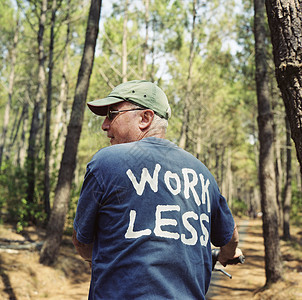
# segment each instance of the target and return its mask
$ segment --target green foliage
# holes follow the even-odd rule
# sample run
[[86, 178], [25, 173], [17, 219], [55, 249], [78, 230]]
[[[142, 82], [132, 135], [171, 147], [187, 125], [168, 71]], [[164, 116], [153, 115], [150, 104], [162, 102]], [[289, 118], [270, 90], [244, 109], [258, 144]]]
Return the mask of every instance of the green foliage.
[[10, 203], [10, 205], [6, 205], [6, 209], [11, 210], [9, 209], [14, 209], [15, 204], [22, 201], [25, 195], [26, 185], [25, 175], [23, 170], [21, 168], [13, 166], [13, 165], [10, 161], [6, 161], [2, 166], [0, 177], [1, 192], [0, 197], [2, 203]]
[[233, 214], [239, 217], [246, 215], [247, 215], [248, 211], [248, 207], [246, 203], [243, 200], [239, 199], [233, 199], [232, 205], [231, 209]]
[[291, 210], [291, 217], [297, 225], [302, 225], [297, 223], [301, 222], [302, 208], [302, 192], [297, 185], [297, 183], [295, 182], [293, 182], [292, 187], [292, 191]]
[[14, 10], [10, 1], [6, 0], [2, 0], [0, 3], [0, 16], [1, 22], [0, 29], [1, 33], [0, 38], [0, 57], [2, 58], [8, 50], [10, 50], [13, 39], [14, 31], [16, 24], [16, 22], [14, 18]]
[[[7, 216], [7, 221], [14, 222], [16, 225], [18, 231], [22, 231], [25, 226], [28, 226], [29, 222], [33, 221], [36, 223], [43, 223], [46, 217], [45, 213], [43, 211], [43, 207], [42, 203], [37, 201], [30, 203], [25, 199], [26, 193], [27, 183], [26, 178], [26, 174], [22, 168], [14, 166], [10, 161], [7, 161], [2, 168], [0, 176], [0, 187], [1, 191], [0, 200], [0, 208], [2, 212]], [[41, 190], [38, 185], [36, 190]]]
[[16, 228], [17, 232], [21, 232], [25, 227], [27, 227], [32, 219], [37, 223], [37, 221], [41, 224], [45, 219], [45, 214], [42, 210], [42, 207], [36, 203], [28, 203], [27, 199], [22, 198], [20, 202], [19, 200], [17, 204], [14, 208], [9, 208], [9, 213], [11, 217], [13, 216], [16, 223]]
[[71, 192], [71, 195], [69, 203], [68, 213], [66, 222], [65, 226], [65, 230], [70, 233], [72, 233], [73, 229], [73, 221], [75, 217], [77, 205], [81, 189], [81, 184], [75, 185], [77, 184], [73, 184]]

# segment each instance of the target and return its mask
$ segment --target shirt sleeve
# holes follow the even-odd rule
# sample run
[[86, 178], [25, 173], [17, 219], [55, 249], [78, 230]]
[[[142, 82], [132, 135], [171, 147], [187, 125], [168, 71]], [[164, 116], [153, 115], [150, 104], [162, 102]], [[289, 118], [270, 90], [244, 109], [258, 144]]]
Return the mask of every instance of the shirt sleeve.
[[77, 233], [77, 237], [78, 241], [85, 244], [89, 244], [94, 241], [95, 229], [96, 222], [103, 193], [100, 186], [93, 173], [88, 169], [87, 170], [85, 177], [77, 207], [76, 214], [74, 221], [74, 228]]
[[212, 215], [211, 224], [211, 241], [214, 246], [219, 247], [223, 246], [229, 242], [232, 237], [234, 229], [234, 220], [231, 212], [224, 197], [221, 194], [215, 211]]

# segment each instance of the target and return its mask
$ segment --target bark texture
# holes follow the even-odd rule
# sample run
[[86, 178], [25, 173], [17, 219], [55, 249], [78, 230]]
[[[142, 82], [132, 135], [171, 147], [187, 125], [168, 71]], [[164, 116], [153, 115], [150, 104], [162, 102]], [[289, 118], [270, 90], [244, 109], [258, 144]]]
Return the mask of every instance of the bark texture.
[[150, 0], [146, 0], [144, 1], [145, 9], [145, 42], [143, 48], [143, 56], [142, 79], [146, 79], [147, 77], [147, 58], [148, 50], [149, 30], [149, 22], [150, 24], [149, 15], [149, 8]]
[[282, 268], [278, 229], [278, 211], [277, 206], [275, 177], [273, 147], [273, 140], [274, 136], [273, 127], [273, 117], [270, 106], [267, 68], [266, 49], [266, 39], [264, 22], [265, 10], [264, 0], [254, 0], [255, 17], [254, 22], [256, 65], [256, 81], [258, 109], [258, 122], [260, 149], [259, 162], [259, 178], [261, 194], [261, 205], [263, 216], [263, 229], [265, 252], [265, 261], [266, 285], [282, 280]]
[[53, 71], [54, 63], [53, 65], [54, 40], [54, 36], [55, 24], [56, 18], [57, 4], [56, 0], [53, 0], [52, 5], [52, 13], [51, 22], [50, 37], [49, 54], [48, 73], [47, 96], [46, 110], [45, 133], [45, 149], [44, 154], [45, 152], [44, 175], [44, 209], [47, 216], [47, 220], [49, 220], [51, 210], [50, 207], [50, 166], [51, 144], [50, 132], [51, 122], [52, 98], [52, 83]]
[[122, 81], [123, 83], [128, 81], [127, 77], [128, 61], [127, 39], [128, 33], [127, 25], [128, 21], [128, 7], [129, 5], [128, 0], [125, 0], [124, 20], [123, 26], [123, 30], [122, 49]]
[[270, 30], [273, 49], [276, 76], [279, 88], [280, 88], [291, 130], [292, 138], [295, 144], [298, 160], [300, 164], [300, 170], [302, 175], [302, 5], [301, 1], [295, 0], [265, 0]]
[[291, 183], [292, 179], [291, 152], [291, 137], [288, 119], [286, 117], [286, 172], [286, 181], [284, 189], [283, 213], [283, 236], [285, 240], [290, 240], [291, 237], [290, 232], [290, 210], [291, 206], [292, 190]]
[[47, 229], [47, 236], [41, 251], [40, 262], [46, 265], [52, 265], [56, 260], [58, 255], [63, 233], [70, 195], [72, 182], [76, 165], [77, 150], [81, 132], [88, 89], [93, 66], [95, 49], [99, 28], [99, 24], [102, 0], [91, 0], [91, 4], [89, 14], [83, 55], [79, 72], [74, 99], [63, 156], [59, 172], [58, 182], [56, 187], [54, 203]]
[[37, 152], [36, 145], [38, 138], [39, 132], [41, 129], [41, 107], [44, 101], [45, 71], [45, 61], [44, 44], [43, 46], [44, 38], [44, 33], [46, 20], [47, 4], [47, 0], [43, 0], [41, 4], [41, 9], [39, 23], [39, 29], [37, 38], [38, 42], [38, 78], [37, 91], [32, 118], [30, 131], [29, 142], [28, 140], [27, 161], [27, 199], [29, 203], [32, 203], [34, 200], [36, 177], [35, 171], [36, 167], [36, 162]]
[[19, 36], [20, 27], [19, 18], [19, 13], [18, 15], [17, 24], [14, 36], [12, 49], [11, 52], [11, 61], [10, 65], [11, 67], [9, 78], [8, 95], [8, 101], [5, 106], [5, 111], [3, 120], [2, 135], [1, 137], [0, 135], [0, 169], [1, 167], [3, 158], [3, 154], [5, 149], [6, 143], [6, 137], [8, 128], [10, 113], [12, 101], [13, 89], [15, 77], [15, 67], [17, 55], [17, 47]]
[[68, 97], [68, 83], [67, 79], [68, 75], [68, 68], [69, 60], [68, 49], [70, 42], [70, 35], [71, 37], [70, 26], [71, 21], [70, 18], [70, 0], [68, 0], [67, 5], [67, 18], [66, 16], [67, 23], [67, 27], [65, 43], [64, 52], [63, 62], [62, 75], [60, 87], [60, 94], [58, 99], [56, 112], [55, 115], [55, 120], [53, 130], [53, 138], [55, 145], [54, 149], [53, 147], [54, 152], [51, 156], [51, 160], [50, 167], [57, 168], [55, 165], [56, 158], [61, 158], [62, 156], [64, 144], [64, 138], [67, 133], [67, 126], [68, 122], [66, 114], [66, 109]]

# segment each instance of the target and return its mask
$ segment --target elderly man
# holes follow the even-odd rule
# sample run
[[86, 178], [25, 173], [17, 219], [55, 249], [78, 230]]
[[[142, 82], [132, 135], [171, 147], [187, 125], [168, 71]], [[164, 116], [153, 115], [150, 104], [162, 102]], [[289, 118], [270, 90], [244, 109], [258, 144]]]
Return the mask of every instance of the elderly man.
[[227, 260], [240, 256], [241, 252], [237, 247], [238, 241], [238, 234], [233, 218], [225, 200], [222, 196], [213, 177], [207, 168], [192, 155], [165, 139], [166, 130], [171, 112], [166, 95], [156, 84], [146, 81], [129, 81], [118, 86], [105, 98], [88, 103], [89, 110], [98, 115], [106, 116], [101, 128], [106, 132], [112, 146], [104, 148], [96, 153], [87, 168], [74, 222], [73, 242], [80, 255], [92, 264], [92, 272], [89, 299], [204, 299], [210, 282], [211, 272], [211, 242], [221, 249], [219, 260], [223, 265]]

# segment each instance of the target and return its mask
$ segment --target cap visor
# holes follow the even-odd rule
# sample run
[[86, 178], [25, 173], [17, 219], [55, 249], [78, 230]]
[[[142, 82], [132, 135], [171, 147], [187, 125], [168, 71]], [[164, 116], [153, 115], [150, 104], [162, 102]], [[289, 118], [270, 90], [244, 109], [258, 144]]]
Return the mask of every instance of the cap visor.
[[104, 116], [106, 115], [108, 110], [108, 106], [111, 105], [125, 101], [118, 98], [112, 97], [108, 97], [106, 98], [100, 99], [92, 101], [87, 103], [88, 108], [95, 114], [97, 115]]

